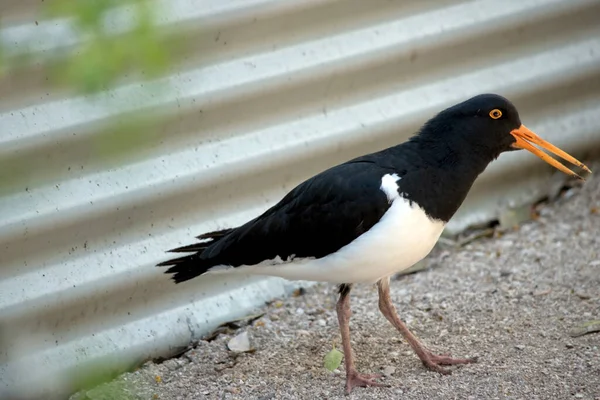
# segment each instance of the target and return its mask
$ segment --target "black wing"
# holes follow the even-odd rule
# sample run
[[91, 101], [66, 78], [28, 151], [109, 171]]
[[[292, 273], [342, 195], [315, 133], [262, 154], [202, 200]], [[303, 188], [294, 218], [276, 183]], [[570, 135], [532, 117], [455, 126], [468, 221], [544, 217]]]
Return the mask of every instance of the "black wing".
[[340, 249], [368, 230], [380, 219], [390, 206], [386, 195], [380, 189], [382, 176], [393, 171], [363, 159], [358, 159], [327, 170], [302, 183], [290, 192], [278, 203], [258, 217], [237, 228], [208, 233], [199, 237], [213, 239], [207, 243], [199, 243], [171, 250], [177, 252], [193, 252], [197, 253], [164, 262], [158, 266], [172, 266], [165, 272], [174, 274], [173, 279], [177, 282], [188, 280], [202, 274], [212, 267], [223, 264], [232, 266], [251, 265], [279, 257], [284, 260], [291, 256], [321, 258]]

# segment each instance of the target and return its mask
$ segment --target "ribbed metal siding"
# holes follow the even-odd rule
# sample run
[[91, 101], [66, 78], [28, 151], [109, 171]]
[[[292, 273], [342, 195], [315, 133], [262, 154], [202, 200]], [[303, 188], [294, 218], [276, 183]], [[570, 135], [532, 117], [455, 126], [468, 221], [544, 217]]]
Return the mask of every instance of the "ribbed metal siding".
[[[277, 279], [228, 280], [210, 278], [175, 287], [153, 265], [164, 257], [163, 250], [186, 242], [203, 231], [241, 223], [272, 204], [299, 181], [340, 161], [405, 140], [425, 119], [446, 106], [481, 92], [498, 92], [514, 100], [529, 128], [581, 158], [600, 148], [600, 0], [415, 1], [365, 0], [173, 0], [163, 3], [165, 27], [180, 30], [194, 41], [179, 70], [166, 79], [174, 91], [130, 103], [125, 93], [140, 87], [133, 84], [112, 92], [123, 112], [141, 107], [156, 115], [160, 140], [118, 165], [102, 162], [92, 150], [111, 112], [96, 106], [92, 98], [72, 97], [49, 87], [42, 70], [0, 80], [0, 158], [26, 161], [25, 172], [35, 170], [40, 180], [0, 197], [0, 382], [0, 392], [23, 382], [30, 393], [38, 383], [49, 393], [61, 393], [68, 378], [55, 373], [78, 370], [102, 358], [117, 370], [154, 355], [168, 354], [222, 321], [241, 315], [268, 299], [288, 292], [291, 284]], [[455, 230], [493, 216], [498, 208], [539, 195], [544, 189], [551, 169], [525, 152], [503, 155], [481, 178], [449, 229]], [[2, 41], [14, 50], [30, 35], [41, 36], [35, 48], [42, 54], [74, 42], [68, 27], [59, 21], [33, 25], [38, 2], [23, 1], [4, 4]]]

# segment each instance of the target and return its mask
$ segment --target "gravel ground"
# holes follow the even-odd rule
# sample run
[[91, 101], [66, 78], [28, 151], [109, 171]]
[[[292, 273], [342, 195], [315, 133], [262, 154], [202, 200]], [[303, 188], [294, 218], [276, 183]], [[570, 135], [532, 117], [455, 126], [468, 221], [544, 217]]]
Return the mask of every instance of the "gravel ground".
[[[376, 287], [361, 284], [352, 291], [351, 332], [358, 370], [367, 373], [385, 373], [380, 381], [389, 384], [390, 388], [356, 388], [348, 398], [358, 399], [600, 399], [600, 332], [573, 337], [573, 329], [600, 318], [600, 176], [595, 176], [583, 186], [569, 189], [551, 203], [537, 206], [538, 217], [516, 229], [472, 242], [459, 248], [439, 248], [426, 260], [426, 271], [392, 280], [392, 296], [401, 317], [418, 336], [435, 351], [460, 356], [479, 356], [480, 363], [453, 368], [453, 375], [441, 376], [424, 368], [407, 344], [378, 311]], [[331, 373], [323, 367], [323, 358], [333, 345], [341, 346], [335, 310], [336, 286], [319, 284], [306, 289], [305, 293], [273, 303], [258, 311], [266, 314], [241, 329], [220, 335], [212, 341], [203, 341], [182, 356], [159, 364], [149, 362], [135, 372], [123, 375], [111, 383], [87, 392], [88, 399], [120, 397], [100, 395], [120, 390], [123, 398], [140, 399], [343, 399], [344, 379], [343, 366]], [[235, 354], [227, 349], [228, 340], [246, 331], [255, 352]], [[76, 398], [86, 398], [81, 392]]]

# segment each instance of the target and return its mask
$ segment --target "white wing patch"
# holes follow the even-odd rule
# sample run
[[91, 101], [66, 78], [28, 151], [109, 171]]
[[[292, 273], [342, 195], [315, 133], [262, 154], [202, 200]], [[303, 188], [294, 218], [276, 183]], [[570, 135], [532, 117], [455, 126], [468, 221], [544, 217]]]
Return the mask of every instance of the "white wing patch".
[[388, 203], [392, 203], [392, 202], [400, 197], [398, 192], [399, 186], [397, 183], [401, 178], [396, 174], [388, 174], [384, 175], [381, 179], [381, 184], [380, 189], [387, 195]]

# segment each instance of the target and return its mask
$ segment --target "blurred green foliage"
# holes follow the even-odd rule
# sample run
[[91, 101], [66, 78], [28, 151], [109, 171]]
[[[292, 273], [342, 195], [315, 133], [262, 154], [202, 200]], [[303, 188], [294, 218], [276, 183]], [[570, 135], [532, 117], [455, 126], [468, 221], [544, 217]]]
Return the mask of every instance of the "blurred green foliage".
[[69, 400], [137, 400], [150, 397], [144, 393], [144, 388], [136, 381], [123, 376], [119, 376], [123, 370], [133, 370], [138, 363], [134, 363], [124, 364], [113, 358], [108, 357], [81, 367], [75, 368], [67, 375], [70, 382], [68, 386], [70, 392], [74, 394], [69, 397]]
[[[111, 88], [122, 78], [132, 73], [138, 74], [147, 80], [161, 76], [168, 71], [171, 57], [170, 48], [162, 31], [157, 24], [156, 17], [159, 11], [155, 3], [149, 0], [54, 0], [43, 2], [41, 22], [50, 18], [65, 18], [70, 21], [70, 25], [79, 40], [75, 48], [51, 54], [45, 62], [55, 65], [56, 77], [60, 83], [78, 92], [85, 94], [92, 94]], [[16, 67], [21, 67], [31, 55], [26, 51], [19, 51], [11, 55], [0, 44], [0, 72]], [[123, 11], [131, 17], [127, 27], [116, 26], [114, 19], [122, 22], [123, 18], [114, 18], [116, 9]], [[27, 48], [27, 43], [20, 43], [18, 47]]]
[[[168, 49], [156, 24], [154, 4], [147, 0], [57, 0], [49, 2], [48, 14], [53, 17], [69, 17], [78, 36], [89, 40], [82, 42], [78, 50], [65, 60], [66, 67], [61, 78], [65, 83], [86, 94], [94, 93], [111, 87], [124, 75], [130, 72], [142, 72], [147, 79], [158, 77], [167, 70], [169, 62]], [[111, 24], [106, 23], [107, 15], [117, 6], [131, 10], [133, 25], [131, 29], [119, 34], [111, 31]]]
[[[174, 61], [174, 53], [181, 43], [181, 38], [166, 34], [157, 21], [160, 11], [156, 2], [149, 0], [49, 0], [41, 3], [41, 10], [35, 22], [37, 26], [50, 19], [66, 19], [78, 40], [73, 46], [58, 48], [54, 51], [33, 53], [30, 49], [39, 36], [30, 38], [31, 43], [18, 43], [18, 47], [3, 49], [0, 41], [0, 80], [4, 77], [8, 80], [42, 69], [50, 79], [50, 91], [58, 90], [83, 95], [97, 107], [107, 108], [114, 117], [102, 122], [90, 141], [90, 156], [86, 161], [86, 166], [94, 168], [111, 163], [130, 160], [158, 142], [160, 133], [156, 128], [157, 116], [151, 112], [134, 111], [122, 114], [123, 105], [141, 104], [147, 98], [167, 95], [169, 88], [164, 84], [159, 84], [156, 78], [167, 75]], [[5, 194], [41, 183], [47, 183], [60, 177], [70, 164], [68, 160], [63, 160], [63, 165], [42, 168], [27, 157], [5, 157], [0, 160], [0, 194]], [[113, 93], [107, 96], [102, 92], [121, 86], [126, 82], [142, 82], [129, 91], [120, 90], [118, 96]]]
[[[173, 62], [172, 50], [177, 49], [177, 43], [159, 27], [156, 18], [159, 13], [155, 2], [147, 0], [42, 0], [42, 12], [36, 24], [43, 23], [45, 19], [65, 18], [71, 21], [71, 26], [79, 40], [74, 47], [44, 55], [41, 67], [35, 53], [25, 49], [32, 48], [26, 43], [20, 43], [18, 52], [3, 48], [0, 41], [0, 79], [28, 73], [29, 69], [46, 68], [57, 86], [78, 94], [87, 96], [90, 101], [101, 100], [95, 106], [112, 108], [116, 112], [120, 111], [119, 106], [126, 102], [142, 103], [132, 96], [157, 96], [169, 89], [163, 85], [144, 83], [131, 93], [121, 92], [119, 100], [108, 96], [98, 96], [100, 92], [114, 88], [128, 78], [133, 78], [136, 82], [155, 79], [166, 74]], [[99, 164], [131, 158], [133, 153], [150, 145], [158, 139], [157, 114], [138, 111], [119, 115], [107, 121], [102, 122], [89, 141], [90, 155], [86, 160], [86, 168], [95, 169]], [[59, 174], [71, 170], [71, 160], [34, 159], [30, 154], [24, 155], [15, 153], [0, 159], [0, 195], [16, 190], [28, 189], [31, 185], [56, 179]], [[97, 386], [114, 378], [124, 369], [131, 369], [135, 363], [126, 367], [113, 360], [98, 363], [88, 367], [74, 369], [71, 375], [72, 390], [91, 389], [80, 393], [85, 399], [135, 399], [135, 387], [121, 380]], [[130, 15], [130, 25], [123, 27], [116, 26], [111, 14], [117, 7]]]
[[[0, 78], [5, 74], [6, 64], [6, 63], [4, 60], [4, 52], [3, 47], [1, 41], [0, 44]], [[0, 24], [0, 28], [1, 30], [1, 26]]]

